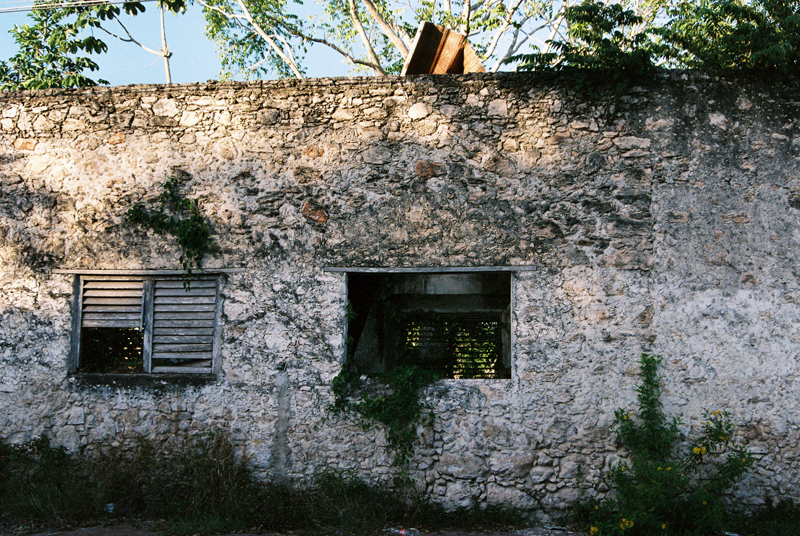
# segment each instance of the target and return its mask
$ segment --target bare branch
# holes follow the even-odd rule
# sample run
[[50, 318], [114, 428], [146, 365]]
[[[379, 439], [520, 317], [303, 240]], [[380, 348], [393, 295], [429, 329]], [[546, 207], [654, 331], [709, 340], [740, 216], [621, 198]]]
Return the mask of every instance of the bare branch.
[[[301, 72], [293, 57], [289, 48], [289, 55], [275, 42], [273, 38], [264, 31], [259, 24], [255, 22], [250, 12], [242, 0], [235, 0], [242, 11], [242, 16], [227, 12], [215, 6], [210, 5], [202, 0], [197, 0], [201, 5], [206, 8], [219, 13], [247, 31], [259, 35], [270, 47], [286, 64], [292, 71], [296, 78], [303, 79], [304, 77]], [[246, 21], [249, 25], [243, 23], [242, 21]]]
[[497, 30], [485, 54], [485, 59], [487, 59], [493, 55], [498, 43], [500, 39], [505, 33], [511, 24], [513, 18], [517, 12], [522, 0], [516, 0], [504, 19], [503, 23]]
[[461, 14], [460, 19], [462, 21], [459, 27], [459, 32], [468, 37], [470, 29], [471, 4], [469, 0], [464, 0]]
[[161, 50], [165, 65], [166, 83], [171, 85], [171, 75], [169, 61], [171, 54], [169, 51], [166, 39], [165, 23], [164, 16], [164, 8], [163, 4], [160, 4], [161, 40], [162, 38], [162, 48]]
[[252, 30], [264, 39], [281, 59], [290, 67], [296, 78], [301, 79], [305, 78], [292, 58], [286, 54], [284, 50], [276, 44], [274, 40], [263, 30], [259, 24], [255, 22], [250, 12], [242, 0], [236, 0], [246, 19], [252, 27]]
[[326, 39], [309, 36], [297, 30], [293, 30], [293, 35], [309, 41], [321, 44], [330, 48], [352, 63], [365, 66], [377, 71], [381, 70], [381, 66], [368, 61], [358, 59], [354, 57], [342, 48], [327, 40]]
[[128, 38], [124, 38], [110, 31], [102, 26], [98, 28], [110, 36], [115, 38], [123, 42], [131, 43], [136, 45], [148, 52], [159, 56], [163, 56], [163, 52], [151, 49], [145, 46], [132, 37], [131, 33], [127, 29], [121, 21], [115, 16], [112, 17], [120, 26], [125, 32]]
[[366, 50], [368, 57], [370, 58], [377, 68], [375, 70], [382, 75], [386, 74], [382, 67], [380, 66], [380, 62], [365, 31], [357, 12], [354, 0], [349, 0], [349, 15], [362, 41], [362, 43]]
[[[505, 54], [496, 61], [495, 65], [491, 68], [490, 72], [497, 72], [506, 60], [516, 54], [519, 50], [531, 37], [534, 32], [522, 32], [520, 23], [520, 26], [515, 28], [508, 48]], [[530, 17], [526, 17], [523, 22], [527, 21]], [[537, 31], [546, 25], [543, 25], [535, 31]], [[520, 35], [524, 36], [520, 39]]]
[[395, 31], [395, 30], [380, 13], [372, 0], [363, 0], [369, 14], [378, 25], [382, 31], [396, 47], [405, 61], [408, 55], [408, 48], [399, 35]]

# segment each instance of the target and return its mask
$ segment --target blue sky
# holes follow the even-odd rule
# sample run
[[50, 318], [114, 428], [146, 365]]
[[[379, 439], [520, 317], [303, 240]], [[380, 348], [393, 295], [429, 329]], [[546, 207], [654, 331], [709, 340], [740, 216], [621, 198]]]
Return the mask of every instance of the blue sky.
[[[170, 64], [173, 83], [203, 82], [219, 78], [221, 67], [215, 44], [204, 35], [204, 21], [200, 6], [193, 3], [184, 14], [178, 15], [167, 13], [165, 18], [166, 34], [169, 48], [173, 53]], [[110, 46], [107, 54], [91, 55], [101, 69], [89, 74], [92, 79], [104, 78], [114, 85], [166, 83], [163, 61], [160, 57], [145, 51], [135, 45], [121, 42], [99, 31], [94, 33]], [[146, 12], [135, 17], [127, 17], [123, 19], [131, 34], [146, 47], [160, 50], [161, 44], [159, 11], [155, 3], [145, 3]], [[349, 70], [340, 57], [322, 50], [315, 50], [314, 54], [308, 54], [308, 74], [315, 77], [334, 76], [346, 76]], [[15, 53], [16, 47], [12, 36], [7, 32], [17, 24], [27, 23], [27, 12], [13, 13], [0, 13], [0, 59], [6, 59]]]

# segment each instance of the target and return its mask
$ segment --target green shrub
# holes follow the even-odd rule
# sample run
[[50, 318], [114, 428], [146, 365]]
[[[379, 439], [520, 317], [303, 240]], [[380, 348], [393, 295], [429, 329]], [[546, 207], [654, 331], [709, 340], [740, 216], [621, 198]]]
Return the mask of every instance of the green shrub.
[[616, 410], [614, 430], [619, 441], [629, 454], [629, 459], [613, 466], [605, 475], [605, 480], [614, 491], [606, 500], [579, 506], [576, 513], [580, 524], [593, 535], [605, 535], [704, 534], [719, 533], [724, 527], [726, 519], [725, 496], [735, 482], [741, 479], [754, 460], [747, 450], [733, 442], [735, 430], [726, 411], [704, 411], [701, 435], [690, 446], [688, 452], [682, 455], [676, 451], [675, 444], [680, 438], [678, 417], [668, 420], [662, 409], [660, 379], [657, 373], [661, 358], [643, 354], [641, 360], [641, 381], [636, 390], [638, 394], [638, 420], [625, 410]]

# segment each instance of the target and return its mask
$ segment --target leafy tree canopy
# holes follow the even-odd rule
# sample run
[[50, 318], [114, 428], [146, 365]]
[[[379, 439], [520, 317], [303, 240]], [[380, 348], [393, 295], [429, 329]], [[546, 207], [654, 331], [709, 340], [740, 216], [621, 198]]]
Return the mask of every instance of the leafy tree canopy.
[[518, 70], [559, 70], [567, 68], [611, 70], [623, 76], [641, 75], [658, 66], [711, 69], [743, 68], [748, 69], [796, 70], [800, 65], [800, 3], [793, 0], [709, 0], [669, 2], [656, 0], [651, 4], [659, 14], [659, 18], [648, 21], [638, 13], [619, 4], [606, 4], [597, 0], [586, 0], [581, 4], [565, 9], [566, 32], [548, 41], [552, 51], [518, 55], [509, 60], [521, 62]]
[[[103, 24], [118, 20], [123, 13], [133, 16], [145, 11], [144, 4], [136, 2], [122, 4], [122, 9], [116, 5], [106, 4], [87, 6], [69, 6], [57, 9], [35, 9], [30, 13], [31, 24], [16, 26], [10, 31], [19, 47], [17, 53], [6, 61], [0, 60], [0, 89], [6, 90], [25, 89], [43, 89], [55, 87], [85, 87], [109, 83], [103, 79], [93, 80], [84, 73], [98, 70], [98, 65], [86, 55], [107, 52], [107, 43], [92, 35], [84, 36], [85, 30], [103, 29]], [[185, 0], [161, 0], [160, 5], [177, 12], [185, 8]]]
[[[222, 77], [305, 77], [308, 71], [307, 60], [314, 47], [327, 47], [346, 59], [354, 73], [398, 74], [412, 46], [414, 35], [420, 21], [432, 21], [467, 35], [489, 71], [495, 71], [504, 65], [516, 65], [519, 70], [551, 70], [574, 69], [611, 71], [621, 80], [644, 74], [659, 66], [681, 68], [739, 68], [797, 70], [800, 63], [800, 2], [789, 0], [586, 0], [579, 4], [571, 0], [417, 0], [411, 4], [401, 0], [319, 0], [319, 10], [310, 15], [300, 0], [195, 0], [204, 8], [207, 35], [218, 43], [223, 66]], [[84, 37], [84, 30], [98, 28], [109, 33], [104, 24], [145, 10], [141, 3], [129, 3], [121, 9], [111, 5], [72, 7], [31, 12], [32, 24], [12, 29], [20, 51], [6, 62], [0, 61], [0, 87], [5, 89], [85, 86], [97, 83], [85, 75], [98, 67], [86, 54], [105, 52], [106, 44], [95, 36]], [[183, 10], [185, 0], [162, 0], [162, 5], [175, 12]]]

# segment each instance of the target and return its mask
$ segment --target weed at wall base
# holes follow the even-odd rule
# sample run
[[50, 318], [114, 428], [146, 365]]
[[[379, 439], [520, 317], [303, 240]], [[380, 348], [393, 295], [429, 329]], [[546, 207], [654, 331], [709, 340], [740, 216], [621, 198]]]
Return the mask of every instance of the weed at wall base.
[[640, 384], [636, 388], [638, 403], [638, 417], [623, 408], [615, 412], [614, 431], [620, 444], [629, 452], [629, 459], [613, 466], [604, 476], [604, 481], [615, 493], [612, 498], [579, 505], [575, 510], [578, 523], [593, 536], [622, 535], [662, 535], [717, 534], [726, 529], [729, 516], [724, 499], [735, 483], [743, 477], [754, 461], [748, 450], [734, 442], [735, 428], [726, 411], [704, 411], [702, 431], [684, 455], [676, 451], [675, 444], [679, 438], [679, 418], [668, 419], [662, 411], [660, 377], [657, 372], [661, 361], [659, 357], [643, 354], [640, 360]]

